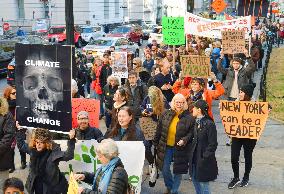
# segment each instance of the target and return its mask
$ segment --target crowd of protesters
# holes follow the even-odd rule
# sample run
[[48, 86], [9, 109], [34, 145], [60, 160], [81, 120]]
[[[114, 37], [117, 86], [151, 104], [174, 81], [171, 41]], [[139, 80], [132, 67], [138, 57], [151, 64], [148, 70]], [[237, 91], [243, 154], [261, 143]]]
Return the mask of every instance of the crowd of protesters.
[[[263, 50], [262, 45], [262, 36], [253, 38], [251, 49], [247, 47], [246, 52], [233, 55], [223, 54], [220, 40], [191, 36], [187, 40], [187, 44], [176, 48], [158, 43], [154, 40], [144, 48], [142, 56], [138, 58], [133, 58], [128, 67], [128, 79], [120, 79], [112, 75], [112, 63], [111, 54], [115, 48], [101, 56], [93, 56], [91, 52], [84, 54], [76, 53], [76, 64], [79, 70], [73, 75], [72, 86], [72, 98], [92, 98], [100, 100], [100, 120], [104, 119], [106, 130], [105, 135], [101, 130], [90, 126], [88, 112], [82, 111], [77, 114], [78, 128], [70, 130], [67, 151], [61, 151], [60, 146], [53, 141], [52, 135], [47, 129], [38, 128], [33, 131], [32, 138], [26, 143], [25, 130], [15, 122], [15, 109], [16, 89], [12, 87], [5, 88], [4, 98], [0, 98], [0, 187], [4, 193], [14, 189], [19, 193], [23, 193], [23, 183], [19, 180], [14, 178], [8, 179], [9, 173], [15, 171], [14, 158], [14, 149], [17, 144], [21, 154], [21, 168], [26, 169], [26, 153], [30, 155], [29, 175], [26, 181], [26, 190], [32, 194], [54, 194], [67, 193], [67, 181], [58, 168], [58, 162], [72, 160], [74, 156], [75, 139], [82, 140], [97, 140], [101, 144], [95, 149], [103, 166], [95, 172], [76, 172], [75, 179], [92, 184], [92, 189], [79, 188], [79, 193], [85, 194], [98, 193], [115, 193], [119, 194], [128, 192], [127, 175], [122, 162], [119, 157], [119, 152], [115, 141], [143, 141], [145, 148], [145, 155], [149, 164], [148, 169], [151, 185], [154, 186], [158, 171], [162, 173], [166, 189], [165, 193], [172, 194], [178, 193], [183, 174], [189, 173], [197, 194], [210, 193], [209, 182], [215, 180], [218, 174], [218, 168], [215, 153], [218, 145], [217, 140], [217, 133], [212, 111], [212, 101], [222, 98], [233, 101], [252, 101], [254, 88], [253, 73], [262, 67]], [[243, 187], [248, 185], [250, 171], [252, 167], [252, 153], [257, 140], [231, 138], [227, 144], [231, 149], [231, 160], [234, 177], [228, 184], [229, 190], [239, 185]], [[180, 55], [205, 55], [210, 57], [211, 73], [208, 78], [188, 77], [183, 75]], [[239, 176], [239, 156], [242, 145], [245, 152], [245, 173], [241, 182]], [[143, 133], [145, 128], [151, 129], [154, 135], [150, 137]], [[266, 28], [260, 25], [256, 28]]]

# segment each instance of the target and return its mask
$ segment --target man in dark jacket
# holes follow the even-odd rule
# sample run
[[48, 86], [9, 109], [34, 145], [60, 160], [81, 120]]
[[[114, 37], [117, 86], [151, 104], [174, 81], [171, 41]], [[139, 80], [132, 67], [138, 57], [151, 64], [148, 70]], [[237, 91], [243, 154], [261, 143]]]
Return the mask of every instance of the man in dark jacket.
[[2, 190], [2, 186], [5, 179], [9, 178], [9, 169], [13, 167], [13, 159], [14, 155], [13, 154], [13, 150], [11, 147], [13, 141], [15, 136], [15, 128], [16, 130], [15, 122], [12, 115], [9, 111], [8, 108], [8, 104], [6, 100], [6, 99], [1, 97], [0, 100], [0, 191]]
[[128, 105], [131, 107], [134, 112], [135, 119], [136, 121], [142, 116], [140, 106], [141, 106], [144, 99], [148, 94], [148, 90], [147, 86], [143, 85], [138, 78], [138, 76], [136, 72], [132, 71], [130, 71], [128, 75], [128, 80], [124, 86], [128, 89], [129, 93]]
[[101, 131], [99, 129], [90, 127], [89, 122], [89, 116], [88, 112], [84, 111], [82, 111], [78, 113], [77, 118], [78, 127], [76, 130], [76, 138], [79, 140], [89, 140], [94, 139], [98, 141], [99, 143], [103, 139], [103, 135]]
[[163, 59], [163, 65], [160, 69], [160, 73], [156, 75], [155, 74], [154, 81], [154, 85], [162, 90], [162, 92], [169, 103], [171, 101], [174, 95], [174, 94], [172, 91], [172, 87], [176, 79], [174, 75], [170, 73], [170, 65], [167, 59]]
[[101, 69], [101, 72], [99, 78], [101, 88], [105, 88], [104, 87], [107, 83], [107, 81], [108, 75], [109, 77], [112, 73], [112, 68], [110, 67], [109, 60], [109, 56], [106, 52], [103, 56], [103, 65]]

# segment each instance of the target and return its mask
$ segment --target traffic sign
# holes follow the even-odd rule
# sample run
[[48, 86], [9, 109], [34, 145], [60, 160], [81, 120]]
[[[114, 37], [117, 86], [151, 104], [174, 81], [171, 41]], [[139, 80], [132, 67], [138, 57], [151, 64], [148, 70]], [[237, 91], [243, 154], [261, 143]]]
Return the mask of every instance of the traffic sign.
[[10, 24], [8, 23], [3, 23], [3, 29], [4, 31], [8, 31], [10, 28]]
[[227, 6], [227, 4], [223, 1], [225, 0], [215, 0], [211, 5], [211, 6], [217, 13], [221, 13]]

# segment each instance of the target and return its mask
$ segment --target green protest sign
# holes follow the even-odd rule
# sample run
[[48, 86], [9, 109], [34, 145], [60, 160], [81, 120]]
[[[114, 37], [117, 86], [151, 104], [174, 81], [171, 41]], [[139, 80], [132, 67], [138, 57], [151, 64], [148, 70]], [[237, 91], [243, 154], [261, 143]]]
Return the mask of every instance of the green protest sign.
[[184, 27], [184, 18], [182, 17], [163, 17], [162, 20], [162, 25], [163, 41], [165, 44], [172, 45], [180, 45], [185, 44]]

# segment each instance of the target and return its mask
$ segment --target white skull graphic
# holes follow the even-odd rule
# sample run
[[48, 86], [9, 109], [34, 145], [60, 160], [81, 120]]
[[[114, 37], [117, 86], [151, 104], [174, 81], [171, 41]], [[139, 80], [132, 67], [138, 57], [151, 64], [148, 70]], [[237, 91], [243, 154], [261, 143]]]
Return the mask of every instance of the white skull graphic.
[[23, 87], [24, 97], [30, 100], [32, 111], [37, 115], [41, 117], [47, 117], [47, 111], [56, 111], [56, 107], [58, 102], [63, 101], [63, 82], [60, 76], [60, 74], [57, 70], [53, 68], [41, 67], [27, 67], [25, 73], [23, 80]]

